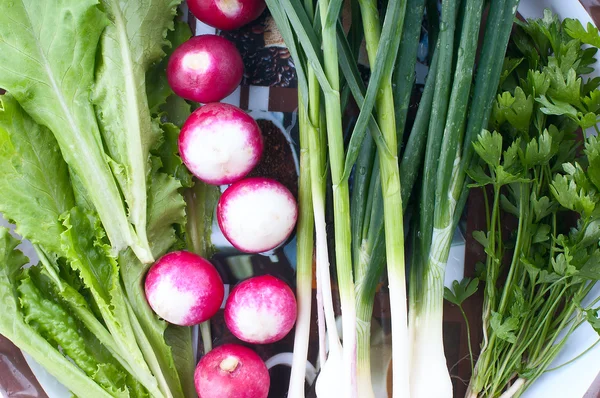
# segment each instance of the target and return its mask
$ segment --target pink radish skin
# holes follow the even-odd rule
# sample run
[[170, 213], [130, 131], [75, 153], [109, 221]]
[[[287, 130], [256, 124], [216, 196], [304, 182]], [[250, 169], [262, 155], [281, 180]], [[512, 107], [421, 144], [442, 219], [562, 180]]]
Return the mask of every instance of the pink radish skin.
[[217, 28], [221, 30], [232, 30], [237, 29], [251, 22], [259, 17], [265, 9], [266, 5], [264, 0], [188, 0], [187, 3], [190, 10], [197, 19], [209, 25]]
[[196, 390], [200, 398], [267, 398], [270, 385], [270, 377], [266, 365], [254, 351], [244, 346], [233, 344], [225, 344], [214, 349], [204, 356], [197, 365], [194, 376]]
[[219, 309], [224, 297], [224, 286], [221, 278], [212, 264], [205, 259], [195, 254], [185, 251], [175, 251], [167, 254], [160, 258], [148, 271], [145, 282], [145, 289], [146, 297], [150, 306], [160, 317], [173, 324], [187, 326], [198, 324], [211, 318]]
[[201, 180], [209, 184], [216, 185], [230, 184], [243, 178], [259, 163], [263, 150], [263, 138], [259, 127], [255, 120], [244, 111], [232, 105], [221, 103], [212, 103], [203, 106], [192, 113], [183, 125], [179, 138], [179, 151], [184, 163], [191, 173]]
[[217, 220], [223, 234], [234, 247], [243, 252], [252, 253], [259, 253], [271, 250], [283, 243], [289, 237], [293, 230], [297, 219], [297, 205], [293, 196], [287, 188], [277, 181], [267, 178], [257, 177], [242, 180], [230, 186], [221, 196], [217, 206]]
[[270, 275], [252, 277], [240, 283], [231, 291], [226, 303], [224, 315], [226, 325], [233, 335], [245, 342], [256, 344], [266, 344], [278, 341], [285, 337], [293, 328], [297, 315], [297, 306], [295, 297], [290, 287], [284, 282]]
[[178, 47], [172, 54], [169, 60], [166, 71], [168, 82], [175, 94], [186, 99], [202, 103], [217, 102], [222, 100], [234, 91], [241, 83], [244, 67], [241, 56], [235, 45], [223, 37], [209, 34], [193, 37]]

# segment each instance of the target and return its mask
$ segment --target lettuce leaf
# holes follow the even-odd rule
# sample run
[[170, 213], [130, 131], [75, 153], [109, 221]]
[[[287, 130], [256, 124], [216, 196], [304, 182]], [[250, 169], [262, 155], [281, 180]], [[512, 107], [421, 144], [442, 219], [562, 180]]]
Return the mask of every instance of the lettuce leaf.
[[194, 382], [194, 374], [197, 362], [194, 354], [192, 328], [169, 324], [164, 333], [164, 338], [166, 343], [171, 349], [174, 364], [182, 384], [185, 398], [196, 398], [197, 394]]
[[166, 103], [168, 98], [179, 98], [180, 101], [175, 100], [174, 103], [182, 107], [181, 109], [187, 109], [190, 113], [190, 106], [182, 99], [174, 94], [168, 83], [166, 72], [169, 57], [175, 49], [192, 37], [192, 33], [189, 26], [186, 22], [178, 20], [174, 22], [173, 30], [168, 32], [167, 37], [169, 45], [164, 48], [166, 55], [160, 62], [152, 66], [148, 71], [146, 75], [146, 89], [150, 111], [155, 116], [163, 112], [163, 107]]
[[128, 397], [129, 393], [126, 387], [127, 374], [121, 367], [116, 365], [110, 355], [94, 336], [81, 327], [76, 320], [58, 302], [44, 296], [47, 289], [37, 287], [42, 284], [35, 274], [36, 267], [24, 270], [17, 289], [23, 312], [25, 316], [25, 321], [49, 342], [54, 344], [56, 349], [60, 348], [65, 355], [72, 359], [75, 364], [102, 387], [116, 397]]
[[2, 305], [2, 313], [0, 317], [0, 333], [30, 355], [43, 366], [60, 382], [78, 396], [110, 397], [112, 396], [91, 379], [79, 368], [66, 358], [54, 347], [25, 322], [19, 306], [19, 296], [16, 288], [18, 284], [17, 280], [28, 260], [21, 252], [14, 248], [21, 242], [10, 235], [9, 229], [1, 227], [0, 232], [0, 301]]
[[195, 185], [186, 191], [185, 196], [187, 205], [186, 210], [188, 221], [186, 228], [187, 247], [192, 250], [197, 254], [206, 258], [212, 257], [216, 250], [212, 244], [211, 239], [214, 211], [221, 194], [218, 186], [209, 185], [195, 179]]
[[33, 243], [38, 244], [55, 253], [61, 253], [60, 234], [64, 231], [64, 227], [59, 219], [62, 214], [74, 206], [73, 191], [70, 184], [67, 166], [62, 157], [56, 140], [48, 129], [37, 124], [23, 110], [15, 99], [10, 94], [0, 96], [0, 212], [17, 224], [16, 232]]
[[[43, 264], [28, 271], [19, 271], [26, 259], [11, 253], [15, 246], [6, 231], [0, 230], [0, 298], [7, 309], [0, 312], [0, 331], [34, 357], [78, 396], [193, 397], [193, 357], [190, 328], [169, 327], [150, 310], [143, 291], [143, 279], [151, 259], [183, 244], [185, 231], [185, 201], [180, 193], [193, 182], [177, 153], [178, 128], [172, 124], [161, 124], [153, 106], [171, 109], [180, 122], [191, 110], [186, 101], [166, 103], [170, 90], [154, 106], [150, 102], [152, 83], [147, 82], [148, 69], [159, 62], [171, 44], [165, 39], [179, 0], [102, 0], [100, 7], [95, 0], [44, 0], [19, 0], [0, 3], [0, 85], [11, 93], [3, 97], [0, 112], [0, 211], [17, 224], [17, 231], [34, 243]], [[182, 23], [172, 37], [175, 42], [188, 37]], [[73, 359], [64, 367], [65, 355]]]
[[[45, 294], [61, 304], [65, 308], [85, 326], [84, 330], [93, 335], [99, 344], [117, 361], [131, 374], [129, 363], [123, 356], [121, 349], [113, 337], [106, 328], [104, 324], [97, 318], [84, 297], [72, 286], [46, 267], [37, 273], [36, 284], [40, 290]], [[133, 396], [140, 396], [144, 394], [145, 390], [140, 384], [131, 377], [127, 384], [135, 391], [139, 394]], [[100, 362], [107, 362], [106, 357]], [[45, 282], [42, 287], [42, 282]]]
[[134, 2], [125, 2], [117, 0], [102, 0], [103, 8], [110, 21], [102, 35], [93, 99], [108, 153], [114, 161], [113, 168], [128, 207], [130, 220], [134, 226], [141, 245], [149, 252], [148, 239], [146, 235], [147, 219], [146, 181], [150, 168], [150, 150], [159, 139], [160, 129], [153, 125], [147, 98], [145, 77], [148, 67], [165, 56], [162, 48], [167, 42], [165, 38], [168, 29], [173, 29], [173, 17], [180, 0], [141, 0]]
[[110, 248], [104, 241], [104, 232], [101, 228], [99, 221], [93, 214], [87, 213], [75, 206], [64, 218], [63, 223], [66, 229], [61, 236], [63, 247], [67, 260], [72, 268], [79, 274], [85, 285], [90, 291], [96, 303], [108, 330], [119, 347], [121, 355], [126, 358], [134, 375], [152, 395], [159, 397], [168, 394], [150, 369], [142, 350], [138, 344], [130, 316], [127, 302], [121, 286], [118, 265], [116, 259], [110, 256]]
[[191, 175], [184, 165], [178, 154], [177, 143], [180, 128], [170, 123], [165, 123], [160, 125], [164, 133], [162, 142], [159, 148], [154, 152], [152, 172], [148, 192], [148, 235], [151, 242], [152, 253], [158, 257], [174, 246], [180, 239], [178, 232], [185, 228], [186, 220], [185, 208], [186, 204], [181, 193], [183, 187], [188, 187], [193, 184]]
[[173, 177], [163, 173], [156, 173], [149, 188], [148, 198], [149, 204], [149, 230], [148, 235], [152, 243], [152, 252], [157, 256], [163, 254], [176, 243], [179, 238], [174, 227], [174, 223], [185, 227], [185, 202], [179, 191], [181, 187], [181, 183]]
[[[119, 260], [124, 287], [133, 311], [143, 331], [144, 336], [137, 336], [141, 340], [146, 340], [151, 347], [157, 354], [157, 360], [161, 370], [160, 371], [168, 384], [174, 397], [180, 397], [184, 396], [180, 379], [175, 364], [170, 346], [166, 343], [164, 334], [167, 327], [167, 323], [159, 319], [149, 306], [145, 298], [144, 285], [144, 279], [147, 269], [139, 263], [139, 261], [131, 251], [125, 251], [120, 254]], [[191, 351], [191, 340], [190, 342], [190, 353]]]
[[37, 123], [47, 127], [53, 132], [60, 146], [63, 158], [80, 178], [98, 213], [114, 249], [120, 250], [132, 245], [143, 261], [152, 261], [151, 256], [134, 243], [132, 228], [128, 221], [125, 207], [105, 153], [93, 107], [89, 99], [93, 82], [96, 51], [100, 35], [107, 24], [107, 20], [98, 8], [96, 0], [48, 0], [41, 3], [37, 0], [0, 1], [0, 86], [12, 94]]
[[183, 163], [178, 151], [178, 138], [181, 130], [174, 124], [170, 123], [162, 123], [161, 127], [163, 131], [163, 141], [160, 147], [154, 153], [159, 157], [161, 164], [158, 170], [178, 180], [182, 186], [188, 188], [193, 186], [192, 176]]
[[[143, 283], [148, 266], [140, 264], [131, 251], [123, 251], [119, 257], [120, 270], [127, 296], [144, 335], [157, 356], [161, 371], [171, 389], [172, 395], [180, 397], [195, 397], [193, 374], [195, 363], [193, 352], [190, 328], [171, 326], [167, 327], [167, 323], [159, 319], [149, 306], [145, 298]], [[186, 204], [181, 195], [182, 183], [188, 185], [192, 184], [190, 175], [183, 165], [177, 153], [177, 140], [180, 130], [172, 124], [161, 124], [164, 133], [162, 143], [152, 156], [152, 168], [148, 190], [148, 235], [153, 255], [158, 258], [173, 247], [181, 243], [180, 233], [185, 227], [186, 219], [185, 208]]]

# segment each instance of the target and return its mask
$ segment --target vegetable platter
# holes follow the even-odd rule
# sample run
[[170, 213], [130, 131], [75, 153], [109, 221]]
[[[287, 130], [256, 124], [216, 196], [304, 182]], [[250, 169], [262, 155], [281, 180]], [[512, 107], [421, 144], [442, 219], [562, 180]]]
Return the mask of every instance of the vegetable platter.
[[11, 397], [286, 397], [574, 397], [595, 397], [599, 373], [600, 229], [600, 64], [596, 61], [600, 37], [588, 12], [600, 5], [560, 0], [387, 0], [186, 0], [22, 0], [0, 2], [0, 89], [0, 196], [0, 211], [5, 215], [0, 232], [0, 393]]

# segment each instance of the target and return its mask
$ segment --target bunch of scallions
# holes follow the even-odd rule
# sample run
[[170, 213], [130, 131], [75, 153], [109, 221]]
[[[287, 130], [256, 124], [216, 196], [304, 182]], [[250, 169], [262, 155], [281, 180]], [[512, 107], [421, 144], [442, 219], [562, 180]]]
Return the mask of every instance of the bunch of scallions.
[[[298, 269], [297, 291], [299, 306], [289, 397], [304, 397], [304, 376], [309, 334], [313, 245], [316, 249], [317, 304], [320, 336], [319, 353], [320, 373], [316, 382], [317, 397], [374, 397], [370, 365], [370, 323], [376, 289], [386, 264], [392, 322], [393, 397], [452, 397], [452, 389], [442, 343], [442, 314], [444, 272], [453, 233], [465, 203], [468, 183], [466, 172], [473, 159], [473, 139], [486, 127], [499, 81], [505, 52], [519, 0], [493, 0], [488, 6], [484, 0], [443, 0], [439, 17], [437, 0], [389, 0], [381, 11], [376, 0], [349, 1], [350, 20], [341, 20], [342, 0], [267, 0], [267, 4], [295, 62], [299, 88], [300, 166], [300, 218], [298, 226]], [[427, 8], [431, 46], [430, 69], [413, 125], [407, 124], [407, 115], [415, 78], [415, 67], [423, 16]], [[330, 276], [330, 259], [335, 263], [341, 306], [343, 336], [337, 332]], [[410, 259], [410, 296], [406, 294], [405, 245], [405, 216], [411, 215], [414, 246]], [[371, 72], [366, 88], [358, 69], [359, 52], [364, 38]], [[352, 100], [361, 111], [345, 131], [342, 116]], [[332, 199], [334, 239], [328, 241], [326, 219], [329, 193]], [[487, 6], [487, 23], [481, 18]], [[413, 189], [419, 200], [410, 200]], [[483, 26], [483, 42], [477, 43]]]

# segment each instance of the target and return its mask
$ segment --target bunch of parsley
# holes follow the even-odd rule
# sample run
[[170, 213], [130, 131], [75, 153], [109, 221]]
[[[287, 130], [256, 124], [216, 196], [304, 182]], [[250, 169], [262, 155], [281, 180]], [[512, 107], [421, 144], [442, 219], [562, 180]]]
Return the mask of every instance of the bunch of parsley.
[[[483, 341], [467, 396], [478, 397], [518, 396], [550, 366], [572, 332], [587, 320], [599, 331], [597, 300], [590, 303], [586, 298], [600, 277], [600, 140], [592, 134], [586, 139], [578, 139], [579, 131], [597, 127], [600, 110], [600, 78], [586, 79], [583, 75], [593, 71], [594, 57], [600, 44], [599, 31], [590, 24], [586, 30], [579, 21], [568, 19], [561, 21], [547, 9], [542, 19], [518, 22], [512, 37], [489, 127], [493, 132], [483, 131], [473, 145], [480, 162], [468, 172], [475, 186], [484, 187], [487, 222], [487, 230], [474, 233], [476, 240], [484, 247], [487, 258], [479, 276], [485, 283], [483, 318]], [[508, 234], [502, 214], [512, 214], [518, 221], [517, 229]]]

